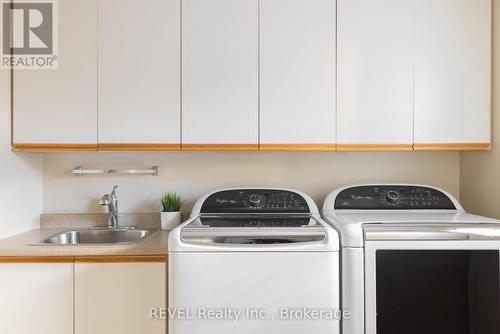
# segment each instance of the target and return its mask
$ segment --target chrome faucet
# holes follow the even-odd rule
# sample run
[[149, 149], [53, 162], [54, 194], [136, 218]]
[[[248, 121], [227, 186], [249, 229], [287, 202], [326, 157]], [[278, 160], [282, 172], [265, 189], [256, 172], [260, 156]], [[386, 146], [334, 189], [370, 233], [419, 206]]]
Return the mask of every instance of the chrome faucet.
[[112, 192], [109, 194], [105, 194], [101, 199], [99, 203], [100, 205], [104, 206], [108, 206], [108, 218], [107, 227], [110, 228], [117, 228], [118, 226], [118, 200], [115, 192], [118, 187], [119, 186], [114, 186]]

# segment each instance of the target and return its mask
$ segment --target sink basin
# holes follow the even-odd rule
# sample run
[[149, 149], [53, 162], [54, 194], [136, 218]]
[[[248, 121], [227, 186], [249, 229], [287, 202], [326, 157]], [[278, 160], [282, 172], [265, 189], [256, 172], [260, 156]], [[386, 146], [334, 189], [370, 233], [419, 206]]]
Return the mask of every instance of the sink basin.
[[151, 230], [137, 229], [121, 229], [100, 229], [78, 230], [74, 230], [66, 231], [43, 240], [38, 243], [40, 245], [73, 245], [96, 244], [126, 244], [135, 242], [145, 237], [151, 233]]

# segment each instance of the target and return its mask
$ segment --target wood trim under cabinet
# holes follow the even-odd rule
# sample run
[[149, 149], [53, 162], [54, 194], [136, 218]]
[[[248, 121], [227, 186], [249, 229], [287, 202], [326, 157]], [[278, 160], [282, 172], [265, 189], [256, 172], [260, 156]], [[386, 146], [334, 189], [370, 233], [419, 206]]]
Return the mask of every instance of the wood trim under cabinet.
[[106, 143], [98, 144], [36, 144], [28, 143], [18, 144], [14, 143], [12, 146], [12, 151], [41, 152], [61, 152], [84, 151], [175, 151], [181, 150], [186, 151], [296, 151], [392, 151], [433, 150], [438, 151], [447, 150], [451, 151], [456, 150], [487, 150], [491, 149], [491, 143], [425, 143], [405, 144], [259, 144], [162, 144], [112, 144]]
[[97, 144], [40, 144], [26, 143], [20, 144], [12, 143], [12, 150], [16, 151], [37, 152], [60, 152], [83, 151], [97, 151]]
[[413, 151], [413, 144], [337, 144], [337, 151]]
[[166, 262], [167, 256], [161, 254], [159, 255], [135, 255], [93, 256], [78, 256], [74, 257], [70, 256], [8, 256], [4, 257], [0, 256], [0, 263], [161, 263]]
[[471, 150], [487, 150], [491, 149], [491, 143], [414, 143], [414, 150], [429, 150], [440, 151], [447, 150], [451, 151], [456, 150], [464, 151]]
[[181, 150], [181, 144], [165, 143], [166, 144], [154, 143], [98, 143], [98, 151], [177, 151]]
[[260, 150], [265, 151], [336, 151], [336, 145], [332, 143], [324, 144], [319, 143], [317, 144], [260, 144]]
[[75, 263], [129, 263], [162, 262], [166, 262], [167, 255], [141, 255], [129, 256], [125, 255], [111, 256], [79, 256], [75, 257]]
[[8, 256], [4, 257], [0, 256], [0, 263], [73, 263], [75, 258], [66, 256]]
[[255, 151], [259, 150], [259, 144], [182, 144], [181, 146], [183, 151]]

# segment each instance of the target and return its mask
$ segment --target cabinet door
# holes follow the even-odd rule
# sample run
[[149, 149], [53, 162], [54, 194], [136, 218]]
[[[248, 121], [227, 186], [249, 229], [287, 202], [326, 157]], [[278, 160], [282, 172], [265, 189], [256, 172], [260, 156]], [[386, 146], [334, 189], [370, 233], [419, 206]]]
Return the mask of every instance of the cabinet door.
[[413, 45], [414, 0], [338, 0], [338, 68], [337, 145], [338, 150], [394, 150], [411, 150], [413, 142]]
[[58, 0], [58, 27], [59, 44], [58, 68], [54, 70], [14, 70], [13, 81], [13, 148], [42, 149], [95, 149], [97, 145], [97, 0]]
[[416, 5], [415, 112], [415, 149], [485, 149], [489, 147], [490, 140], [491, 94], [491, 0], [417, 0]]
[[139, 149], [144, 150], [167, 149], [180, 149], [180, 0], [101, 0], [99, 6], [99, 149]]
[[166, 330], [166, 320], [149, 319], [150, 308], [166, 308], [166, 263], [75, 263], [75, 334], [135, 334], [139, 333], [152, 334], [164, 334]]
[[35, 333], [40, 334], [73, 334], [73, 263], [53, 264], [42, 263], [38, 264], [22, 263], [8, 264], [3, 262], [0, 266], [0, 333], [17, 334]]
[[182, 7], [182, 149], [258, 149], [258, 0], [183, 0]]
[[260, 5], [260, 136], [261, 149], [334, 149], [335, 113], [335, 0], [261, 0]]

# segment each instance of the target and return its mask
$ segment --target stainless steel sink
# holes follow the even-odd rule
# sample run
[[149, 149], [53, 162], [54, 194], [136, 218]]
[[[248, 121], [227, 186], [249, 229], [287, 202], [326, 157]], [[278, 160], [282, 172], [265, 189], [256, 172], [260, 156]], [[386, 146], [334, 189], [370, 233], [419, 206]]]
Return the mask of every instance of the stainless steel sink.
[[133, 243], [149, 235], [152, 231], [143, 229], [125, 229], [117, 228], [107, 229], [70, 230], [50, 237], [39, 242], [38, 245], [69, 245], [100, 244], [126, 244]]

